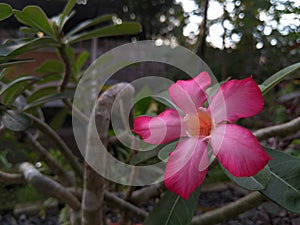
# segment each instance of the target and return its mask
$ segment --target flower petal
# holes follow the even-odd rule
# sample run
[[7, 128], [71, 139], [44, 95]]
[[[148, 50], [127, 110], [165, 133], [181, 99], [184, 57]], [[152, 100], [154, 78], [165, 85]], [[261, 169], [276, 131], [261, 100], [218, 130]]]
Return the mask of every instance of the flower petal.
[[264, 105], [264, 101], [260, 90], [258, 86], [251, 77], [241, 80], [231, 80], [223, 84], [212, 98], [211, 103], [210, 101], [209, 109], [215, 122], [218, 123], [224, 121], [232, 122], [240, 118], [244, 118], [256, 115], [261, 111]]
[[254, 175], [265, 167], [270, 159], [269, 155], [263, 149], [253, 134], [248, 130], [240, 126], [233, 124], [225, 124], [217, 127], [214, 131], [211, 136], [210, 143], [213, 149], [213, 153], [217, 156], [218, 159], [225, 168], [236, 177], [252, 176]]
[[187, 200], [191, 193], [202, 183], [206, 176], [208, 169], [208, 162], [207, 143], [197, 138], [186, 138], [179, 141], [174, 152], [170, 153], [168, 162], [166, 166], [164, 181], [165, 184], [168, 189], [176, 193], [186, 200]]
[[210, 85], [211, 81], [209, 74], [207, 72], [203, 72], [198, 75], [192, 79], [188, 80], [180, 80], [173, 84], [169, 87], [169, 94], [172, 101], [185, 113], [196, 113], [197, 109], [202, 106], [205, 101], [207, 101], [207, 96], [205, 92], [205, 89]]
[[173, 109], [168, 109], [160, 114], [156, 117], [142, 116], [136, 118], [133, 125], [134, 129], [132, 130], [136, 133], [141, 136], [144, 141], [151, 144], [160, 144], [169, 142], [178, 138], [181, 136], [181, 117], [177, 111]]

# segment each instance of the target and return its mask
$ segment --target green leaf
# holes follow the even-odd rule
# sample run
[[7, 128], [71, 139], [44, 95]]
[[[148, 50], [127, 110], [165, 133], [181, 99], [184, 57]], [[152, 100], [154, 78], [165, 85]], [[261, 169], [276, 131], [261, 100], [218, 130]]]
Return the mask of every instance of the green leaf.
[[63, 27], [67, 20], [68, 16], [70, 13], [72, 9], [73, 9], [77, 2], [77, 0], [69, 0], [66, 5], [59, 19], [59, 24], [58, 24], [61, 31]]
[[6, 110], [8, 111], [4, 111], [2, 118], [3, 125], [7, 128], [13, 131], [23, 131], [27, 129], [31, 126], [32, 122], [30, 118], [25, 115], [24, 113], [16, 111], [10, 110]]
[[31, 109], [44, 104], [50, 102], [63, 99], [69, 99], [73, 98], [74, 94], [74, 93], [73, 89], [72, 91], [66, 91], [61, 93], [57, 93], [52, 95], [48, 95], [44, 97], [37, 99], [39, 100], [33, 101], [33, 102], [29, 104], [24, 107], [24, 111], [27, 111]]
[[167, 90], [165, 91], [158, 94], [160, 95], [153, 95], [153, 99], [154, 99], [159, 102], [165, 105], [170, 108], [173, 108], [180, 112], [181, 110], [177, 107], [176, 106], [172, 101], [170, 98], [168, 91]]
[[[2, 79], [6, 77], [7, 73], [7, 68], [3, 69], [0, 69], [0, 81], [4, 80]], [[0, 90], [1, 90], [1, 89], [0, 88]]]
[[[136, 94], [134, 97], [134, 103], [135, 101], [134, 110], [134, 116], [135, 116], [147, 113], [147, 109], [148, 110], [150, 106], [153, 101], [151, 97], [152, 92], [150, 88], [146, 86], [147, 87], [144, 87], [140, 90]], [[145, 97], [146, 96], [148, 97]]]
[[292, 156], [281, 151], [264, 148], [273, 159], [269, 163], [270, 168], [271, 172], [270, 182], [265, 189], [260, 191], [264, 195], [271, 200], [275, 202], [284, 208], [288, 210], [296, 213], [300, 213], [300, 159]]
[[77, 69], [77, 73], [78, 72], [81, 70], [85, 63], [88, 59], [90, 55], [88, 51], [83, 51], [78, 57], [76, 64]]
[[188, 201], [186, 201], [176, 194], [167, 190], [164, 195], [161, 200], [160, 200], [147, 218], [143, 225], [171, 225], [190, 225], [195, 209], [197, 205], [200, 193], [200, 188], [197, 188], [189, 197]]
[[56, 74], [52, 75], [48, 74], [41, 79], [41, 80], [36, 83], [38, 85], [45, 84], [49, 85], [49, 81], [51, 84], [51, 82], [55, 82], [57, 84], [61, 79], [61, 74]]
[[157, 156], [158, 153], [160, 148], [154, 148], [154, 149], [147, 151], [139, 151], [137, 154], [133, 155], [130, 161], [130, 164], [133, 165], [137, 165], [142, 163]]
[[20, 27], [19, 30], [26, 34], [33, 35], [35, 35], [40, 31], [38, 30], [37, 29], [26, 26], [22, 26], [24, 27]]
[[20, 55], [27, 52], [41, 48], [50, 47], [54, 47], [58, 46], [58, 43], [53, 39], [48, 37], [45, 37], [41, 38], [37, 38], [29, 40], [19, 40], [6, 42], [5, 44], [1, 45], [0, 46], [0, 63], [1, 61], [1, 56], [6, 57], [5, 59], [7, 62], [7, 57], [11, 57], [15, 56]]
[[114, 25], [112, 25], [97, 29], [87, 32], [82, 33], [75, 36], [73, 36], [67, 39], [67, 43], [70, 44], [74, 44], [74, 43], [94, 38], [101, 38], [114, 36], [127, 35], [132, 35], [141, 32], [141, 27], [139, 23], [131, 22], [123, 22], [125, 23]]
[[50, 122], [49, 125], [52, 129], [56, 131], [60, 129], [63, 125], [66, 120], [66, 119], [69, 114], [68, 115], [68, 110], [65, 108], [64, 108], [57, 113], [55, 115]]
[[263, 190], [268, 184], [270, 180], [270, 169], [268, 165], [262, 170], [255, 175], [250, 177], [236, 177], [234, 176], [220, 164], [226, 175], [234, 182], [240, 186], [248, 190]]
[[15, 60], [11, 60], [7, 62], [0, 63], [0, 69], [5, 68], [12, 66], [20, 65], [26, 63], [30, 62], [34, 62], [34, 60], [32, 59], [13, 59]]
[[14, 80], [8, 84], [2, 89], [1, 88], [0, 94], [3, 98], [2, 100], [3, 104], [7, 104], [13, 99], [21, 92], [26, 88], [26, 84], [29, 82], [41, 80], [40, 79], [39, 77], [31, 76], [23, 76], [25, 77], [20, 77]]
[[30, 5], [31, 6], [27, 6], [21, 11], [17, 10], [13, 10], [14, 13], [19, 22], [31, 26], [31, 27], [36, 29], [51, 36], [55, 35], [54, 34], [53, 30], [46, 15], [43, 10], [39, 7], [38, 6]]
[[58, 60], [56, 60], [52, 59], [54, 60], [49, 60], [45, 62], [36, 69], [35, 71], [39, 73], [44, 75], [57, 74], [62, 74], [64, 71], [64, 66], [62, 62]]
[[37, 100], [46, 96], [48, 96], [53, 95], [57, 93], [57, 86], [46, 86], [48, 87], [41, 88], [37, 90], [36, 90], [27, 97], [27, 103], [29, 104]]
[[300, 69], [300, 62], [299, 62], [285, 68], [279, 71], [270, 77], [266, 80], [260, 85], [259, 86], [261, 90], [262, 94], [265, 94], [276, 85], [282, 81], [282, 80], [296, 71]]
[[[130, 164], [135, 165], [142, 163], [150, 159], [157, 157], [161, 160], [163, 161], [167, 161], [168, 153], [174, 150], [177, 142], [176, 140], [175, 142], [164, 144], [158, 146], [150, 150], [146, 151], [140, 151], [131, 158]], [[150, 148], [151, 148], [152, 145], [145, 142], [141, 142], [141, 148], [145, 149]]]
[[158, 158], [163, 161], [166, 162], [168, 161], [169, 154], [174, 151], [177, 144], [177, 141], [173, 142], [169, 144], [168, 144], [161, 149], [158, 154]]
[[87, 20], [81, 23], [74, 28], [69, 32], [66, 35], [67, 38], [71, 37], [73, 35], [78, 32], [86, 29], [90, 27], [104, 22], [111, 21], [112, 21], [113, 16], [111, 15], [103, 15], [101, 16], [91, 20]]
[[5, 3], [0, 3], [0, 21], [5, 19], [11, 16], [12, 14], [12, 7], [9, 5]]
[[72, 74], [73, 74], [77, 73], [76, 69], [77, 71], [76, 60], [76, 56], [73, 48], [72, 47], [68, 47], [66, 48], [68, 56], [72, 66]]

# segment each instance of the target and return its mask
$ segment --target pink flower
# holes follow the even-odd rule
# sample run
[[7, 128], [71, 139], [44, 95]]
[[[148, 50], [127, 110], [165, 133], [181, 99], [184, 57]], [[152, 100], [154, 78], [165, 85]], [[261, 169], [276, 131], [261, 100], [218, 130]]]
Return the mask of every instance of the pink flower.
[[211, 99], [208, 108], [204, 108], [203, 105], [207, 100], [207, 95], [205, 91], [211, 83], [210, 77], [207, 72], [202, 72], [193, 79], [184, 81], [180, 80], [173, 84], [169, 88], [169, 94], [172, 101], [184, 114], [183, 116], [173, 109], [169, 109], [163, 112], [156, 117], [141, 116], [135, 119], [134, 124], [134, 132], [140, 135], [144, 141], [153, 144], [163, 144], [174, 140], [180, 138], [174, 151], [170, 153], [165, 172], [164, 179], [165, 184], [168, 189], [178, 194], [184, 199], [188, 199], [189, 195], [202, 183], [207, 174], [209, 162], [209, 145], [212, 150], [212, 155], [217, 157], [221, 164], [232, 174], [237, 177], [247, 177], [252, 176], [264, 168], [270, 159], [269, 155], [265, 152], [253, 134], [248, 130], [242, 127], [232, 123], [240, 118], [245, 118], [253, 116], [259, 113], [263, 109], [264, 101], [261, 92], [258, 86], [251, 77], [241, 80], [231, 80], [222, 84], [216, 93]]

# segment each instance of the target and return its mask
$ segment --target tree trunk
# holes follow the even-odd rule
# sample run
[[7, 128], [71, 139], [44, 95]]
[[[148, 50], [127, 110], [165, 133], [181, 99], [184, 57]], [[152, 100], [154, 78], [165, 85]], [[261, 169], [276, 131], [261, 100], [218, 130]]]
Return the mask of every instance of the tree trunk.
[[204, 0], [203, 5], [204, 3], [204, 11], [203, 20], [200, 25], [199, 30], [199, 34], [198, 39], [199, 37], [199, 43], [198, 47], [197, 52], [196, 52], [198, 56], [200, 56], [204, 61], [205, 57], [206, 45], [207, 27], [207, 16], [208, 12], [209, 0]]
[[[101, 225], [103, 222], [103, 215], [104, 193], [104, 178], [95, 171], [88, 163], [97, 160], [97, 166], [101, 166], [99, 168], [104, 170], [105, 166], [105, 158], [96, 159], [94, 158], [96, 154], [93, 153], [100, 150], [96, 146], [96, 144], [99, 139], [96, 135], [91, 134], [92, 130], [91, 127], [96, 126], [100, 139], [102, 143], [105, 148], [107, 147], [108, 137], [108, 131], [110, 123], [110, 118], [112, 106], [116, 97], [124, 88], [128, 87], [129, 84], [125, 83], [120, 83], [113, 86], [104, 92], [97, 101], [96, 106], [89, 123], [87, 135], [87, 145], [86, 149], [85, 156], [86, 161], [84, 169], [84, 187], [82, 205], [82, 225]], [[97, 122], [94, 126], [93, 121]]]

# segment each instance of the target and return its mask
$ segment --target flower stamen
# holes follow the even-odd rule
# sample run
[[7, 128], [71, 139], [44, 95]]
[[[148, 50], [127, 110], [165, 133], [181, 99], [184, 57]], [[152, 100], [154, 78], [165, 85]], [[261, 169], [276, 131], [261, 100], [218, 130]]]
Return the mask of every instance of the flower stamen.
[[213, 124], [212, 119], [207, 109], [200, 107], [202, 108], [199, 108], [198, 112], [194, 114], [187, 114], [184, 118], [185, 129], [186, 129], [188, 136], [195, 137], [199, 137], [203, 138], [209, 136], [210, 136], [211, 133], [213, 128]]

